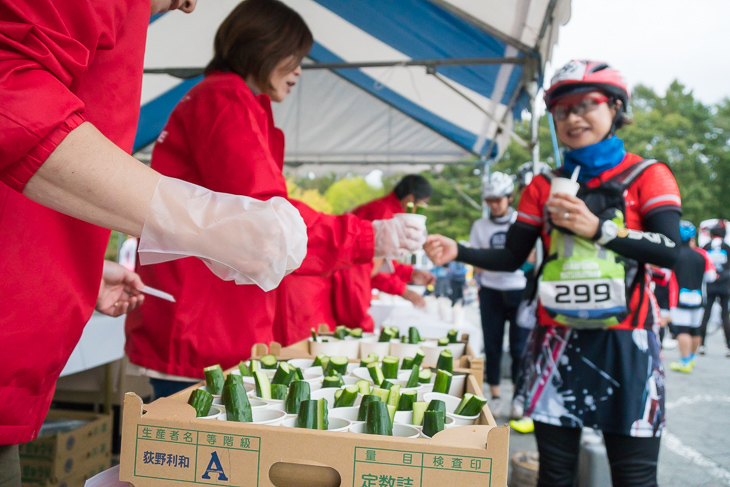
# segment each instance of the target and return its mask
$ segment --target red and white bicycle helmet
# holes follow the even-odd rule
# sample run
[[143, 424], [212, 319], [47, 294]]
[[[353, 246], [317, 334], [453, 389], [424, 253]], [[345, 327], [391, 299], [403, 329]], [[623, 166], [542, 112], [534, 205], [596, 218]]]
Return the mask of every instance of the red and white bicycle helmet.
[[548, 109], [552, 108], [556, 100], [565, 95], [578, 93], [584, 91], [600, 90], [608, 96], [622, 101], [622, 110], [626, 111], [630, 95], [626, 82], [621, 73], [604, 62], [584, 60], [572, 60], [556, 72], [551, 80], [551, 84], [544, 97]]

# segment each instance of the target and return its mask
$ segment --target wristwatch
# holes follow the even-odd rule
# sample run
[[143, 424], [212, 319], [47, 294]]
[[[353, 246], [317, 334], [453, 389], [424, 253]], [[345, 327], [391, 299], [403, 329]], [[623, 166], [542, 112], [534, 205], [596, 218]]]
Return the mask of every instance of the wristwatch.
[[600, 237], [595, 241], [600, 245], [604, 245], [616, 238], [618, 234], [619, 230], [618, 225], [614, 221], [610, 220], [604, 220], [600, 227]]

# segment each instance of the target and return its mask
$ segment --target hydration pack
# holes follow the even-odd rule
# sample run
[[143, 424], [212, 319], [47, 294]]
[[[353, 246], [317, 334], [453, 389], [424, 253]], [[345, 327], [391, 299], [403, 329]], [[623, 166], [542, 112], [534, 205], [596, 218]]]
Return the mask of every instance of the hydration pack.
[[[538, 292], [541, 303], [548, 315], [558, 323], [578, 328], [591, 329], [606, 328], [620, 324], [632, 313], [629, 304], [635, 289], [639, 286], [640, 294], [637, 310], [641, 307], [644, 295], [645, 264], [623, 257], [591, 240], [574, 234], [568, 230], [558, 228], [553, 225], [551, 232], [550, 247], [542, 267]], [[625, 225], [625, 192], [634, 181], [649, 167], [659, 161], [653, 160], [640, 160], [595, 188], [581, 184], [577, 196], [585, 202], [589, 210], [601, 219], [612, 220], [620, 227]], [[563, 172], [559, 169], [544, 175], [549, 181], [554, 177], [563, 177]], [[638, 316], [634, 316], [634, 326], [637, 326]], [[549, 221], [546, 207], [545, 209], [546, 221]]]

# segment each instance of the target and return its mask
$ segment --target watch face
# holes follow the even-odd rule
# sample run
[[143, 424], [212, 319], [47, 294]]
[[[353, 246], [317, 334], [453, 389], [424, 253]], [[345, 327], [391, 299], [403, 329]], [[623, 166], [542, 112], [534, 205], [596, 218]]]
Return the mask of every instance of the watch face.
[[628, 234], [628, 230], [627, 228], [623, 226], [620, 226], [618, 227], [617, 236], [621, 238], [625, 238]]

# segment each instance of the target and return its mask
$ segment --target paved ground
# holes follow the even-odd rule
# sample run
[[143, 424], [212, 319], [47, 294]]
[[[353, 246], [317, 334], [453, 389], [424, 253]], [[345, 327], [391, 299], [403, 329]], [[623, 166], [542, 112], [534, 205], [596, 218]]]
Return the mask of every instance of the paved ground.
[[[666, 370], [667, 410], [667, 424], [661, 445], [659, 467], [659, 484], [663, 487], [707, 487], [730, 486], [730, 358], [725, 357], [724, 337], [721, 330], [708, 337], [708, 353], [696, 359], [697, 365], [691, 374], [684, 374]], [[536, 451], [534, 435], [522, 435], [513, 431], [510, 440], [510, 456], [517, 451]], [[503, 380], [502, 389], [503, 404], [497, 405], [495, 415], [499, 424], [508, 422], [509, 408], [509, 398], [512, 388], [510, 380]], [[664, 363], [668, 370], [670, 362], [678, 360], [679, 356], [678, 349], [664, 351]], [[478, 310], [470, 306], [467, 315], [468, 319], [478, 319]], [[485, 384], [485, 398], [489, 396]]]

